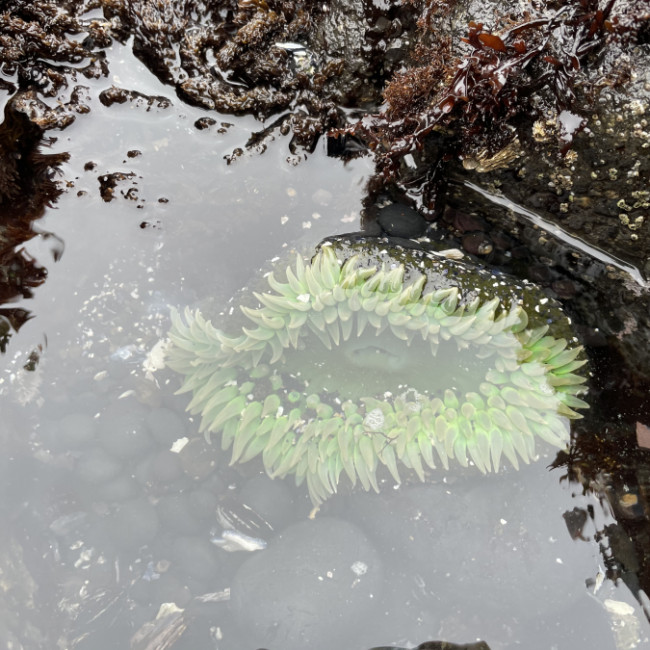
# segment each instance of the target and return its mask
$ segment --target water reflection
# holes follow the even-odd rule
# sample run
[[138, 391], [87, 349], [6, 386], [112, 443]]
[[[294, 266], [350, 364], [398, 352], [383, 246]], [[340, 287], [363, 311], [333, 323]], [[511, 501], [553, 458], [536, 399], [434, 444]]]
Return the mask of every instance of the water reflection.
[[[37, 384], [20, 384], [27, 373], [8, 363], [2, 382], [4, 520], [0, 541], [2, 571], [7, 587], [0, 595], [3, 610], [21, 614], [1, 624], [0, 639], [8, 646], [92, 648], [252, 648], [262, 635], [278, 647], [331, 647], [413, 646], [424, 639], [486, 640], [490, 648], [567, 646], [613, 648], [618, 640], [610, 628], [648, 631], [633, 598], [613, 581], [620, 577], [640, 601], [648, 583], [643, 552], [646, 518], [626, 494], [637, 494], [626, 475], [606, 475], [583, 500], [581, 482], [560, 483], [561, 469], [548, 473], [542, 463], [487, 479], [458, 471], [397, 490], [383, 482], [381, 495], [345, 492], [327, 502], [313, 522], [307, 493], [288, 482], [267, 479], [254, 464], [233, 468], [217, 443], [209, 446], [198, 434], [198, 423], [185, 414], [185, 400], [174, 395], [178, 378], [162, 371], [149, 378], [144, 362], [169, 325], [169, 305], [224, 309], [240, 287], [247, 285], [265, 261], [302, 240], [308, 248], [334, 232], [356, 229], [370, 162], [359, 159], [343, 167], [318, 148], [296, 168], [286, 154], [289, 135], [268, 141], [263, 157], [246, 150], [252, 120], [228, 118], [227, 126], [199, 130], [193, 126], [205, 113], [181, 105], [146, 113], [147, 105], [102, 105], [98, 98], [110, 80], [88, 81], [94, 114], [63, 131], [71, 158], [52, 153], [77, 192], [58, 196], [57, 211], [26, 205], [23, 213], [66, 242], [66, 254], [49, 271], [47, 283], [31, 295], [19, 335], [11, 344], [24, 364], [46, 334], [48, 343]], [[58, 239], [35, 241], [27, 222], [18, 229], [25, 252], [7, 259], [22, 273], [20, 296], [40, 281], [36, 251]], [[110, 50], [114, 73], [156, 95], [167, 92], [123, 47]], [[99, 178], [126, 169], [135, 176], [117, 181], [112, 202], [103, 202]], [[589, 494], [609, 494], [615, 517]], [[50, 169], [31, 167], [36, 178], [49, 178]], [[99, 126], [115, 136], [98, 142]], [[245, 153], [226, 163], [223, 158], [239, 148]], [[602, 453], [587, 462], [603, 465]], [[639, 504], [647, 497], [640, 480]]]
[[[57, 200], [63, 189], [52, 179], [60, 170], [60, 165], [68, 159], [67, 153], [43, 153], [43, 148], [48, 145], [42, 126], [42, 109], [34, 93], [18, 93], [4, 107], [4, 120], [0, 126], [0, 238], [2, 245], [0, 252], [0, 305], [4, 305], [0, 310], [0, 353], [6, 353], [8, 344], [13, 334], [17, 332], [32, 315], [24, 303], [16, 304], [33, 296], [33, 290], [45, 282], [47, 271], [43, 265], [46, 261], [34, 258], [25, 250], [24, 243], [39, 236], [48, 243], [52, 258], [57, 262], [63, 251], [63, 242], [54, 234], [40, 231], [34, 223], [42, 217], [47, 207]], [[25, 364], [34, 363], [40, 352], [33, 350], [32, 359]]]

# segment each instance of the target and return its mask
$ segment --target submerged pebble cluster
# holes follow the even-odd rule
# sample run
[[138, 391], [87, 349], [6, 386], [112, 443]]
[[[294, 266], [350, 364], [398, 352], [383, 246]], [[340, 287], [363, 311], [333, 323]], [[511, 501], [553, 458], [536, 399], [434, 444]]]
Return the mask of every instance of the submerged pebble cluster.
[[400, 483], [399, 466], [412, 470], [424, 481], [426, 466], [433, 469], [438, 463], [448, 470], [450, 458], [467, 467], [471, 461], [481, 472], [498, 471], [504, 456], [515, 468], [535, 457], [536, 437], [562, 449], [569, 441], [569, 419], [580, 417], [585, 378], [574, 372], [585, 364], [581, 347], [571, 340], [568, 318], [534, 285], [519, 286], [465, 264], [398, 248], [382, 249], [334, 241], [323, 244], [309, 264], [299, 257], [286, 268], [286, 282], [269, 273], [267, 291], [255, 294], [259, 308], [241, 307], [246, 321], [233, 336], [216, 328], [197, 310], [173, 311], [167, 365], [186, 376], [180, 392], [193, 393], [187, 410], [201, 416], [200, 430], [209, 438], [219, 432], [223, 449], [232, 448], [231, 463], [246, 462], [260, 455], [270, 477], [294, 475], [298, 485], [305, 481], [316, 505], [336, 492], [342, 473], [365, 488], [379, 490], [377, 472], [382, 465]]

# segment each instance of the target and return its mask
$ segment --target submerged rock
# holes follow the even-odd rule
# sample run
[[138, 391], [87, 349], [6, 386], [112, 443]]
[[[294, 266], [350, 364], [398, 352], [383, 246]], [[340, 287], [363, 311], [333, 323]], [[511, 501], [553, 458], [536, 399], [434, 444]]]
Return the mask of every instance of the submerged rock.
[[321, 650], [342, 644], [350, 645], [359, 632], [359, 621], [364, 621], [376, 614], [383, 586], [383, 569], [379, 555], [365, 535], [353, 524], [334, 518], [321, 518], [289, 526], [271, 543], [266, 551], [253, 556], [242, 565], [235, 576], [231, 588], [231, 611], [243, 633], [249, 637], [250, 643], [262, 647], [308, 647]]
[[[550, 488], [547, 472], [527, 471], [522, 475], [508, 475], [424, 486], [415, 485], [378, 495], [360, 493], [351, 496], [349, 514], [370, 537], [380, 552], [390, 558], [386, 563], [393, 575], [406, 575], [406, 582], [394, 587], [403, 591], [416, 573], [420, 581], [420, 606], [424, 611], [433, 607], [436, 620], [468, 616], [473, 610], [486, 620], [496, 617], [500, 624], [540, 615], [557, 616], [558, 612], [584, 597], [584, 576], [591, 575], [593, 561], [586, 544], [579, 545], [569, 538], [562, 515], [567, 504], [565, 491]], [[399, 621], [406, 613], [395, 610], [394, 615]]]

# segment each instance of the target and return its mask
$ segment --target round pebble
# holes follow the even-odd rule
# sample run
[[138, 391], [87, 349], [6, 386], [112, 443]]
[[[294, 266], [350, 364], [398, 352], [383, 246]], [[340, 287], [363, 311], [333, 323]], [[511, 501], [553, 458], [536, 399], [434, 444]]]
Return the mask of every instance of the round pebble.
[[139, 486], [133, 478], [123, 474], [99, 486], [94, 496], [97, 499], [112, 502], [125, 501], [136, 497], [140, 490]]
[[202, 480], [209, 476], [218, 466], [222, 452], [217, 446], [208, 444], [203, 438], [193, 438], [182, 449], [179, 454], [181, 464], [184, 472], [190, 477], [197, 480]]
[[282, 530], [291, 520], [295, 520], [295, 505], [290, 487], [283, 480], [273, 480], [264, 474], [249, 479], [243, 487], [237, 500], [251, 508], [265, 520], [275, 531]]
[[201, 520], [215, 521], [215, 515], [218, 502], [218, 497], [212, 491], [202, 488], [190, 492], [188, 503], [190, 512], [196, 517]]
[[352, 646], [358, 631], [359, 620], [369, 620], [375, 615], [381, 594], [383, 569], [378, 553], [361, 530], [349, 522], [332, 517], [306, 521], [290, 526], [277, 537], [266, 550], [257, 552], [240, 567], [231, 584], [231, 610], [242, 632], [258, 647], [321, 647]]
[[187, 536], [181, 536], [175, 540], [173, 551], [174, 555], [173, 558], [183, 575], [188, 575], [203, 581], [208, 581], [215, 577], [219, 568], [220, 564], [218, 557], [218, 549], [211, 543], [207, 537]]
[[150, 447], [152, 440], [142, 415], [136, 412], [127, 412], [116, 416], [106, 413], [101, 417], [99, 427], [99, 436], [100, 444], [111, 454], [119, 458], [132, 458], [140, 456]]
[[153, 438], [159, 444], [169, 449], [176, 440], [185, 436], [186, 432], [185, 424], [183, 420], [179, 415], [168, 408], [161, 407], [153, 410], [146, 416], [146, 422]]
[[[528, 472], [505, 472], [451, 485], [439, 484], [403, 488], [396, 492], [377, 495], [360, 494], [353, 497], [350, 515], [370, 534], [378, 547], [391, 555], [391, 567], [400, 566], [406, 574], [416, 571], [423, 577], [423, 591], [435, 596], [440, 608], [458, 609], [468, 615], [472, 611], [507, 613], [515, 619], [533, 611], [538, 615], [563, 607], [582, 594], [581, 570], [588, 571], [589, 557], [585, 557], [567, 533], [562, 514], [570, 500], [561, 489], [549, 489], [546, 472], [536, 473], [532, 465]], [[539, 495], [544, 495], [542, 506]]]
[[67, 449], [76, 449], [84, 446], [93, 440], [96, 434], [96, 422], [92, 416], [84, 413], [71, 413], [62, 418], [59, 423], [60, 427], [58, 438], [59, 444]]
[[178, 454], [167, 450], [161, 450], [151, 458], [150, 472], [151, 470], [152, 480], [164, 484], [171, 483], [181, 477], [183, 474]]
[[494, 247], [490, 238], [488, 235], [482, 232], [473, 232], [464, 235], [462, 239], [462, 247], [468, 252], [474, 255], [487, 255], [492, 252]]
[[121, 470], [122, 464], [102, 449], [98, 448], [87, 451], [81, 455], [77, 462], [75, 470], [78, 476], [89, 483], [98, 484], [105, 482], [115, 477]]
[[412, 208], [406, 205], [398, 203], [394, 203], [383, 207], [378, 210], [377, 221], [388, 235], [395, 237], [408, 238], [416, 238], [422, 235], [425, 231], [428, 225], [427, 221], [416, 211]]
[[145, 499], [140, 498], [122, 504], [110, 519], [108, 529], [116, 544], [125, 549], [136, 550], [140, 547], [149, 543], [154, 539], [160, 528], [160, 523], [155, 508]]
[[201, 524], [193, 515], [189, 505], [188, 497], [184, 494], [170, 494], [160, 498], [157, 503], [156, 508], [164, 529], [172, 529], [183, 534], [189, 535], [199, 533], [202, 528]]

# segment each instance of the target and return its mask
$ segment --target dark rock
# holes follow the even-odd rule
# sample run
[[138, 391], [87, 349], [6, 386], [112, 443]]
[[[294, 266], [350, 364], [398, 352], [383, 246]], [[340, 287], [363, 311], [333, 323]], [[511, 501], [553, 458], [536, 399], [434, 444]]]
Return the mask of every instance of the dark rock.
[[183, 448], [179, 454], [181, 465], [186, 475], [191, 478], [198, 480], [204, 479], [214, 472], [218, 466], [223, 453], [216, 444], [210, 445], [202, 438], [192, 438]]
[[253, 556], [242, 565], [234, 578], [231, 589], [231, 608], [235, 619], [252, 644], [273, 648], [290, 647], [306, 647], [322, 650], [344, 643], [351, 647], [358, 632], [358, 621], [371, 616], [378, 608], [384, 571], [378, 553], [362, 532], [353, 524], [334, 518], [323, 518], [292, 525], [270, 544], [268, 549]]
[[148, 96], [137, 91], [120, 88], [114, 86], [101, 92], [99, 98], [102, 104], [109, 107], [115, 104], [123, 104], [130, 101], [136, 107], [146, 106], [148, 111], [153, 106], [164, 109], [172, 105], [170, 100], [162, 96]]
[[208, 117], [203, 117], [196, 120], [194, 124], [195, 128], [199, 130], [204, 130], [217, 123], [215, 119]]
[[493, 251], [493, 244], [490, 238], [487, 234], [480, 232], [472, 232], [474, 233], [469, 233], [463, 236], [462, 241], [463, 248], [469, 253], [475, 255], [480, 255], [482, 256], [487, 255]]
[[380, 208], [377, 215], [377, 221], [387, 235], [394, 237], [407, 238], [416, 238], [423, 235], [429, 223], [416, 211], [407, 205], [395, 203]]

